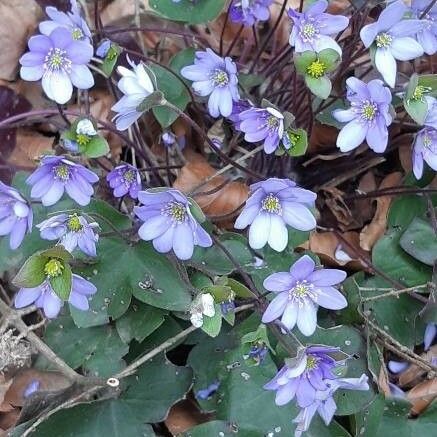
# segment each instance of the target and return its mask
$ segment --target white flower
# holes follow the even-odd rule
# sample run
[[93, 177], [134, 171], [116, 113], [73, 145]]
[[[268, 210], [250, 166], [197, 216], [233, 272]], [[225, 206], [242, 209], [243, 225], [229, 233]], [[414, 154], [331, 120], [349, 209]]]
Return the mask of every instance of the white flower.
[[97, 132], [92, 122], [88, 119], [83, 119], [78, 122], [76, 129], [76, 134], [89, 136], [93, 136], [97, 135]]
[[209, 293], [202, 293], [198, 295], [194, 301], [190, 310], [191, 315], [190, 320], [193, 325], [198, 328], [203, 325], [203, 316], [212, 317], [215, 315], [215, 309], [214, 300], [213, 296]]

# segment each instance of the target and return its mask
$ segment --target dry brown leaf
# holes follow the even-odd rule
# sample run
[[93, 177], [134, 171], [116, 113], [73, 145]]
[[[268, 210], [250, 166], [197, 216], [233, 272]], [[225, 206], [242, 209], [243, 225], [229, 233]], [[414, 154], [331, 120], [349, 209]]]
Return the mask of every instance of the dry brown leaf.
[[[238, 213], [238, 209], [246, 200], [248, 196], [249, 190], [248, 186], [241, 182], [230, 182], [214, 193], [206, 195], [200, 194], [216, 189], [226, 182], [226, 178], [222, 174], [206, 182], [198, 191], [199, 195], [194, 195], [194, 198], [206, 215], [213, 219], [220, 220], [220, 216], [224, 216], [233, 213], [230, 218], [235, 217]], [[186, 193], [190, 192], [207, 179], [217, 172], [201, 155], [193, 153], [189, 162], [182, 168], [180, 173], [174, 183], [174, 187]], [[232, 226], [232, 222], [228, 220], [220, 221], [220, 223], [223, 227]]]
[[[359, 216], [359, 221], [363, 224], [369, 221], [373, 217], [374, 211], [373, 203], [373, 199], [367, 198], [357, 199], [354, 203], [354, 214]], [[361, 177], [357, 190], [358, 193], [365, 193], [376, 190], [377, 186], [373, 170], [370, 170]]]
[[402, 144], [398, 149], [400, 162], [404, 171], [407, 173], [412, 172], [411, 144]]
[[30, 129], [23, 129], [25, 128], [17, 130], [16, 145], [8, 159], [9, 163], [18, 167], [31, 168], [35, 167], [37, 164], [36, 160], [43, 154], [52, 150], [53, 142], [53, 137], [48, 137]]
[[193, 402], [189, 400], [182, 400], [176, 404], [170, 409], [169, 414], [165, 422], [168, 429], [172, 435], [178, 435], [186, 431], [199, 424], [206, 422], [213, 417], [209, 414], [202, 414]]
[[[375, 214], [370, 224], [363, 228], [360, 234], [360, 245], [364, 250], [369, 251], [371, 250], [373, 246], [385, 232], [387, 221], [387, 214], [392, 200], [392, 196], [381, 196], [376, 199], [377, 206]], [[400, 184], [402, 177], [402, 172], [394, 172], [385, 177], [379, 187], [379, 189], [392, 187]]]
[[125, 17], [131, 16], [135, 14], [135, 0], [114, 0], [106, 7], [103, 10], [100, 14], [100, 16], [103, 26], [106, 26]]
[[437, 396], [437, 378], [432, 378], [434, 379], [424, 381], [413, 388], [407, 393], [407, 398], [412, 404], [410, 412], [415, 415], [420, 415]]
[[[398, 381], [401, 388], [407, 387], [411, 387], [419, 383], [425, 377], [426, 373], [422, 368], [412, 363], [407, 369], [400, 374]], [[433, 356], [437, 356], [437, 345], [433, 345], [427, 352], [420, 355], [425, 359], [431, 362]]]
[[0, 58], [0, 79], [11, 80], [15, 79], [18, 65], [18, 60], [25, 50], [28, 38], [34, 31], [42, 16], [42, 11], [38, 4], [33, 0], [2, 0], [0, 3], [0, 39], [1, 43]]
[[386, 397], [390, 397], [391, 393], [386, 371], [385, 372], [382, 366], [381, 366], [378, 378], [377, 384], [380, 392], [382, 392], [385, 396]]
[[5, 396], [11, 385], [13, 381], [11, 380], [6, 380], [4, 376], [0, 374], [0, 413], [8, 412], [12, 410], [13, 408], [9, 402], [5, 401]]

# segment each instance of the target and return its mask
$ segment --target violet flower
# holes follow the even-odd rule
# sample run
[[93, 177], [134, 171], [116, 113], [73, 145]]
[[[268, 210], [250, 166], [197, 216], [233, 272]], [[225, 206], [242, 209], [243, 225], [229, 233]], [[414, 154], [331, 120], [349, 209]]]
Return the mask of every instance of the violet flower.
[[194, 246], [209, 247], [212, 245], [212, 240], [209, 235], [195, 219], [190, 210], [190, 203], [186, 196], [176, 189], [168, 189], [164, 191], [139, 191], [138, 198], [144, 206], [135, 207], [134, 212], [144, 223], [139, 229], [138, 233], [141, 239], [148, 241], [152, 240], [153, 245], [156, 250], [161, 253], [166, 253], [173, 249], [176, 256], [182, 260], [186, 260], [192, 257]]
[[32, 228], [33, 218], [33, 213], [31, 207], [15, 188], [8, 186], [0, 181], [0, 236], [9, 235], [9, 244], [11, 249], [14, 250], [20, 246], [25, 236], [26, 232], [30, 233]]
[[50, 206], [58, 202], [66, 190], [68, 195], [80, 205], [85, 206], [89, 203], [94, 192], [92, 184], [96, 183], [99, 179], [97, 175], [83, 166], [72, 162], [62, 156], [45, 155], [41, 160], [40, 167], [33, 172], [25, 181], [32, 186], [31, 197], [41, 201], [44, 206]]
[[[34, 304], [39, 308], [43, 309], [44, 313], [47, 318], [56, 318], [58, 315], [64, 303], [54, 292], [48, 280], [46, 280], [40, 286], [33, 288], [21, 288], [15, 297], [14, 303], [16, 308], [22, 308]], [[80, 310], [85, 311], [89, 309], [88, 296], [95, 294], [97, 291], [96, 287], [90, 282], [78, 275], [73, 274], [72, 279], [72, 287], [68, 301], [71, 305]]]
[[60, 27], [67, 29], [71, 34], [72, 38], [75, 40], [85, 40], [91, 43], [92, 39], [91, 32], [86, 22], [82, 17], [81, 12], [76, 0], [70, 0], [71, 10], [67, 13], [59, 11], [56, 7], [49, 6], [44, 10], [51, 20], [44, 21], [39, 24], [39, 29], [42, 34], [49, 36], [52, 31]]
[[387, 366], [390, 371], [391, 372], [395, 374], [400, 373], [404, 371], [409, 367], [409, 363], [407, 362], [398, 361], [390, 360], [389, 362], [388, 360]]
[[242, 112], [239, 115], [240, 122], [239, 125], [239, 130], [245, 133], [244, 137], [246, 141], [252, 143], [260, 141], [264, 141], [264, 151], [268, 154], [272, 153], [279, 147], [284, 131], [284, 117], [277, 109], [270, 107], [264, 109], [258, 108], [252, 108]]
[[129, 193], [129, 196], [134, 199], [138, 198], [138, 193], [141, 189], [141, 178], [139, 172], [137, 168], [129, 164], [123, 164], [116, 167], [108, 174], [106, 178], [111, 188], [114, 190], [113, 193], [115, 197], [122, 197]]
[[368, 48], [375, 43], [375, 64], [377, 69], [383, 77], [386, 83], [392, 88], [395, 86], [397, 69], [396, 60], [405, 61], [411, 60], [423, 55], [423, 48], [412, 36], [416, 34], [422, 30], [424, 25], [421, 20], [411, 19], [403, 19], [408, 9], [402, 0], [399, 0], [392, 3], [383, 10], [376, 22], [363, 27], [360, 32], [360, 36], [366, 48]]
[[114, 106], [110, 109], [118, 114], [112, 119], [115, 120], [117, 129], [121, 131], [125, 130], [138, 120], [144, 112], [140, 108], [140, 104], [151, 94], [155, 91], [155, 87], [145, 67], [142, 63], [136, 64], [128, 58], [128, 61], [132, 68], [132, 71], [122, 66], [117, 67], [117, 72], [122, 76], [117, 85], [120, 90], [124, 95]]
[[100, 57], [100, 58], [104, 59], [108, 53], [111, 47], [112, 41], [106, 38], [101, 41], [96, 50], [96, 56]]
[[207, 48], [206, 51], [196, 51], [194, 63], [181, 69], [181, 75], [188, 80], [193, 81], [192, 86], [196, 94], [203, 97], [209, 96], [208, 103], [208, 109], [211, 116], [216, 117], [222, 116], [227, 117], [232, 114], [233, 103], [239, 100], [237, 69], [235, 64], [230, 57], [223, 58], [214, 53], [211, 49]]
[[356, 148], [365, 140], [370, 148], [378, 153], [384, 152], [387, 146], [388, 140], [388, 132], [387, 128], [392, 122], [392, 117], [390, 114], [390, 105], [392, 97], [388, 88], [384, 86], [382, 81], [378, 80], [372, 80], [367, 84], [355, 77], [351, 77], [346, 80], [347, 88], [347, 98], [351, 104], [350, 108], [346, 110], [337, 109], [333, 111], [333, 115], [336, 120], [347, 123], [341, 130], [337, 139], [337, 146], [343, 152], [347, 152]]
[[333, 286], [341, 283], [347, 276], [344, 271], [335, 269], [315, 269], [315, 263], [308, 255], [304, 255], [292, 265], [289, 272], [280, 272], [274, 273], [265, 279], [263, 285], [267, 290], [275, 292], [277, 296], [271, 301], [263, 315], [262, 319], [263, 323], [269, 323], [280, 318], [283, 325], [290, 331], [297, 324], [298, 329], [306, 336], [312, 335], [316, 329], [318, 306], [333, 310], [337, 310], [347, 307], [347, 302], [344, 296]]
[[430, 127], [425, 127], [417, 133], [414, 143], [412, 156], [413, 172], [417, 180], [422, 178], [424, 167], [424, 161], [434, 170], [437, 171], [437, 130]]
[[235, 129], [240, 130], [241, 119], [240, 118], [240, 113], [241, 113], [249, 109], [253, 108], [253, 105], [247, 100], [243, 100], [243, 99], [236, 102], [234, 102], [233, 106], [232, 111], [228, 118], [234, 125]]
[[429, 55], [434, 55], [437, 51], [437, 6], [435, 3], [422, 19], [423, 14], [428, 8], [430, 4], [430, 0], [411, 0], [411, 6], [412, 16], [417, 19], [420, 19], [423, 24], [423, 29], [418, 32], [415, 36], [420, 45], [423, 47], [425, 53]]
[[42, 80], [42, 87], [48, 98], [60, 104], [64, 104], [70, 100], [73, 90], [73, 85], [80, 89], [90, 89], [94, 84], [94, 79], [87, 65], [93, 55], [93, 47], [87, 42], [73, 39], [70, 31], [62, 27], [58, 27], [48, 35], [37, 35], [30, 38], [28, 44], [30, 51], [24, 54], [20, 59], [21, 68], [20, 75], [23, 80], [32, 81]]
[[273, 0], [233, 0], [233, 1], [230, 7], [229, 14], [231, 21], [235, 23], [240, 23], [248, 27], [252, 26], [258, 21], [265, 21], [269, 20], [270, 16], [269, 6], [273, 3]]
[[437, 336], [437, 324], [433, 323], [428, 323], [425, 330], [424, 339], [424, 349], [427, 350], [430, 348], [434, 340]]
[[96, 222], [88, 223], [85, 217], [75, 214], [70, 215], [63, 213], [58, 215], [53, 216], [37, 225], [40, 231], [40, 235], [42, 239], [51, 240], [58, 240], [58, 244], [62, 245], [67, 251], [72, 252], [78, 247], [85, 254], [92, 257], [96, 257], [96, 244], [100, 236], [95, 231], [100, 227]]
[[308, 190], [298, 187], [295, 182], [288, 179], [269, 178], [269, 179], [250, 185], [251, 194], [236, 221], [234, 227], [238, 229], [243, 229], [249, 226], [249, 244], [254, 249], [260, 249], [268, 243], [273, 249], [279, 252], [284, 250], [288, 242], [288, 236], [287, 225], [298, 230], [307, 231], [314, 229], [316, 225], [316, 221], [308, 206], [313, 206], [316, 198], [316, 194]]
[[330, 48], [335, 50], [341, 55], [342, 51], [340, 47], [332, 37], [346, 28], [349, 22], [349, 18], [339, 15], [333, 15], [325, 12], [328, 6], [328, 1], [324, 0], [318, 0], [302, 13], [291, 9], [287, 12], [293, 22], [293, 26], [289, 40], [290, 45], [294, 47], [296, 53], [311, 51], [319, 52], [325, 49]]

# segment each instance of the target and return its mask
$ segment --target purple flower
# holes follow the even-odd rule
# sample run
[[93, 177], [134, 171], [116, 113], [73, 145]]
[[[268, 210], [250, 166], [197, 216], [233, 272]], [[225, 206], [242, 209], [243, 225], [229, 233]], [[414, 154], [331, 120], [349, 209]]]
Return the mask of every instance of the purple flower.
[[426, 328], [424, 336], [424, 349], [427, 350], [430, 348], [433, 342], [437, 335], [437, 324], [433, 323], [428, 323], [426, 327]]
[[311, 422], [316, 412], [320, 415], [326, 425], [329, 425], [334, 415], [337, 408], [336, 404], [333, 398], [334, 393], [339, 389], [358, 390], [368, 390], [369, 388], [367, 376], [363, 374], [360, 378], [340, 378], [332, 380], [328, 384], [329, 388], [326, 390], [317, 390], [316, 393], [314, 402], [301, 410], [297, 417], [292, 421], [298, 425], [295, 431], [295, 437], [300, 437], [302, 433], [308, 430]]
[[220, 305], [221, 311], [223, 315], [226, 315], [231, 312], [231, 313], [235, 311], [235, 301], [232, 299], [225, 301], [220, 303]]
[[33, 218], [33, 213], [31, 208], [27, 201], [23, 198], [17, 190], [4, 184], [0, 180], [0, 236], [10, 235], [9, 244], [11, 249], [14, 250], [20, 246], [24, 238], [26, 231], [30, 233], [32, 228]]
[[298, 406], [302, 408], [307, 407], [315, 401], [317, 390], [323, 391], [328, 389], [331, 383], [336, 377], [332, 371], [339, 365], [331, 355], [337, 353], [340, 349], [336, 347], [320, 346], [310, 346], [300, 353], [293, 361], [293, 366], [285, 365], [276, 375], [273, 379], [264, 386], [265, 389], [276, 391], [275, 403], [279, 406], [287, 404], [296, 396]]
[[390, 371], [391, 372], [395, 374], [400, 373], [407, 369], [409, 367], [409, 363], [407, 362], [402, 362], [391, 360], [389, 360], [387, 366]]
[[283, 325], [290, 331], [297, 324], [298, 329], [306, 336], [312, 335], [316, 328], [318, 306], [334, 310], [344, 309], [347, 305], [345, 297], [333, 286], [342, 282], [347, 276], [344, 271], [335, 269], [315, 269], [315, 263], [308, 255], [304, 255], [292, 265], [289, 272], [280, 272], [272, 274], [265, 279], [263, 285], [268, 290], [277, 293], [276, 297], [271, 301], [263, 315], [262, 319], [263, 323], [268, 323], [280, 318]]
[[47, 96], [59, 104], [64, 104], [70, 100], [73, 90], [73, 85], [80, 89], [90, 89], [94, 84], [94, 79], [87, 65], [93, 54], [93, 48], [87, 41], [78, 41], [73, 39], [69, 30], [59, 26], [48, 35], [37, 35], [30, 38], [28, 44], [30, 51], [24, 54], [20, 59], [21, 68], [20, 73], [21, 78], [28, 81], [37, 81], [42, 79], [42, 86]]
[[204, 389], [198, 390], [195, 395], [197, 399], [204, 400], [206, 400], [210, 398], [218, 389], [220, 385], [220, 384], [219, 380], [215, 381], [206, 388]]
[[99, 226], [96, 222], [88, 223], [85, 217], [75, 214], [71, 215], [63, 214], [58, 214], [40, 223], [37, 227], [40, 231], [40, 235], [42, 239], [51, 240], [59, 240], [58, 244], [62, 245], [67, 251], [72, 252], [78, 247], [85, 254], [92, 257], [96, 257], [96, 247], [99, 237], [95, 231]]
[[117, 129], [121, 131], [125, 130], [139, 119], [143, 112], [139, 107], [146, 97], [154, 92], [154, 85], [145, 67], [142, 63], [136, 64], [128, 58], [128, 61], [132, 68], [132, 71], [122, 66], [117, 67], [117, 71], [122, 77], [119, 81], [117, 86], [124, 95], [111, 109], [118, 114], [112, 119], [115, 120]]
[[388, 88], [384, 86], [382, 81], [378, 80], [372, 80], [367, 84], [354, 77], [349, 77], [346, 82], [347, 86], [347, 98], [351, 104], [350, 108], [346, 110], [342, 110], [338, 109], [333, 111], [333, 115], [336, 120], [347, 123], [341, 130], [337, 139], [337, 146], [343, 152], [347, 152], [356, 148], [365, 140], [370, 148], [378, 153], [384, 152], [387, 146], [388, 140], [388, 132], [387, 128], [392, 122], [392, 117], [390, 114], [390, 105], [392, 97]]
[[243, 357], [246, 359], [251, 359], [256, 365], [260, 365], [264, 360], [267, 355], [268, 351], [268, 349], [266, 345], [263, 341], [255, 341], [250, 348], [248, 354]]
[[273, 2], [273, 0], [234, 0], [230, 8], [230, 18], [232, 22], [237, 23], [241, 23], [245, 26], [252, 26], [258, 21], [266, 21], [270, 18], [270, 14], [269, 7]]
[[239, 130], [245, 133], [245, 140], [251, 143], [260, 141], [264, 141], [264, 151], [268, 154], [272, 153], [278, 148], [284, 132], [284, 116], [277, 110], [271, 107], [268, 107], [264, 109], [256, 108], [252, 108], [240, 113], [239, 116], [240, 121]]
[[253, 108], [253, 105], [247, 100], [239, 100], [238, 102], [234, 102], [232, 110], [232, 112], [228, 118], [233, 124], [234, 122], [235, 129], [240, 130], [240, 125], [241, 121], [239, 115], [243, 112], [251, 108]]
[[36, 392], [40, 389], [41, 383], [40, 381], [36, 379], [32, 379], [28, 385], [25, 388], [23, 392], [23, 397], [26, 399]]
[[[21, 288], [15, 297], [15, 308], [22, 308], [35, 303], [38, 308], [42, 308], [47, 318], [56, 318], [58, 315], [64, 303], [54, 292], [48, 280], [46, 280], [40, 286], [33, 288]], [[72, 279], [72, 288], [68, 300], [70, 304], [80, 310], [87, 311], [89, 308], [88, 296], [95, 294], [97, 290], [95, 286], [90, 282], [78, 275], [73, 274]]]
[[308, 231], [314, 229], [316, 225], [316, 221], [308, 206], [313, 206], [317, 195], [310, 191], [298, 187], [293, 181], [286, 179], [268, 178], [270, 179], [250, 185], [251, 193], [243, 210], [238, 217], [234, 225], [235, 229], [243, 229], [249, 226], [249, 244], [254, 249], [260, 249], [268, 243], [273, 249], [279, 252], [286, 248], [288, 241], [288, 233], [286, 225], [302, 231]]
[[396, 60], [405, 61], [411, 60], [423, 55], [423, 47], [411, 36], [422, 30], [424, 25], [421, 20], [411, 19], [404, 20], [403, 18], [408, 9], [402, 0], [398, 0], [385, 8], [380, 15], [376, 22], [363, 27], [360, 32], [360, 36], [366, 48], [369, 48], [375, 42], [375, 64], [377, 69], [381, 74], [388, 85], [393, 88], [395, 86], [397, 69]]
[[209, 235], [195, 219], [190, 210], [190, 202], [181, 192], [175, 189], [167, 189], [169, 190], [155, 192], [149, 191], [143, 191], [139, 192], [138, 197], [140, 201], [144, 206], [134, 208], [135, 214], [144, 222], [139, 229], [138, 233], [141, 239], [148, 241], [152, 240], [154, 248], [161, 253], [166, 253], [173, 249], [176, 256], [182, 260], [186, 260], [192, 257], [194, 246], [209, 247], [213, 244]]
[[138, 198], [138, 193], [141, 189], [141, 178], [137, 168], [131, 165], [127, 164], [123, 164], [116, 167], [108, 174], [106, 178], [111, 188], [114, 190], [113, 193], [115, 197], [122, 197], [129, 193], [130, 197], [134, 199]]
[[40, 166], [27, 178], [26, 182], [32, 186], [31, 194], [31, 198], [40, 200], [44, 206], [50, 206], [56, 204], [65, 192], [82, 207], [90, 203], [90, 197], [94, 194], [92, 184], [96, 183], [99, 179], [97, 175], [79, 164], [74, 163], [61, 156], [55, 156], [47, 155], [42, 158]]
[[413, 172], [417, 180], [423, 176], [424, 160], [433, 170], [437, 171], [437, 130], [429, 127], [425, 127], [417, 133], [414, 144], [412, 156], [413, 168]]
[[60, 11], [56, 8], [51, 6], [45, 8], [46, 13], [51, 20], [44, 21], [39, 24], [39, 29], [42, 34], [49, 36], [52, 31], [60, 27], [68, 30], [74, 40], [85, 40], [91, 42], [92, 38], [90, 30], [86, 22], [82, 17], [76, 0], [70, 0], [71, 7], [71, 11], [66, 13]]
[[435, 3], [422, 19], [421, 17], [430, 4], [430, 0], [411, 0], [411, 6], [412, 16], [415, 18], [420, 19], [423, 24], [423, 29], [416, 33], [416, 39], [423, 48], [426, 54], [431, 55], [435, 54], [437, 50], [437, 6]]
[[312, 51], [319, 52], [325, 49], [330, 48], [335, 50], [341, 55], [342, 51], [340, 47], [337, 43], [331, 36], [336, 34], [348, 27], [349, 19], [343, 16], [325, 13], [328, 6], [328, 1], [324, 0], [319, 0], [312, 4], [306, 11], [301, 13], [291, 9], [287, 12], [293, 22], [293, 26], [289, 41], [290, 45], [295, 47], [295, 52], [299, 53], [307, 51]]
[[111, 47], [111, 40], [110, 40], [106, 38], [101, 41], [96, 50], [96, 56], [100, 57], [101, 58], [105, 58]]
[[193, 81], [192, 87], [197, 95], [204, 97], [209, 95], [208, 104], [208, 109], [211, 116], [216, 117], [222, 116], [227, 117], [232, 114], [233, 102], [239, 101], [237, 69], [235, 64], [230, 57], [223, 58], [215, 54], [211, 49], [207, 48], [206, 51], [197, 51], [193, 65], [182, 68], [181, 75], [187, 79]]

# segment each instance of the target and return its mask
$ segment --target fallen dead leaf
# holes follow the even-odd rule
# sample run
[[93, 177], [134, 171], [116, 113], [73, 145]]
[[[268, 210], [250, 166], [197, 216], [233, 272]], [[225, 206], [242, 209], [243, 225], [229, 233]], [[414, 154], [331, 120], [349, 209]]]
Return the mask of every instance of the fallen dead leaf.
[[14, 407], [8, 402], [4, 400], [5, 396], [11, 385], [13, 381], [10, 379], [11, 380], [7, 380], [4, 376], [0, 374], [0, 413], [3, 413], [11, 411]]
[[25, 50], [28, 38], [34, 31], [42, 16], [42, 11], [38, 4], [33, 0], [2, 0], [0, 3], [0, 39], [1, 43], [0, 60], [0, 79], [11, 80], [15, 79], [18, 66], [18, 60]]
[[169, 414], [165, 422], [168, 429], [172, 435], [178, 435], [186, 431], [199, 424], [206, 422], [212, 418], [211, 414], [202, 414], [192, 400], [182, 400], [176, 404], [170, 409]]
[[[424, 370], [415, 364], [411, 364], [407, 369], [400, 374], [398, 380], [400, 388], [411, 387], [421, 382], [426, 374]], [[425, 360], [431, 361], [432, 357], [437, 355], [437, 345], [433, 345], [427, 352], [422, 354], [422, 358], [427, 359]]]
[[407, 393], [407, 398], [412, 404], [410, 412], [415, 415], [420, 415], [437, 396], [437, 378], [432, 378], [434, 379], [424, 381], [413, 388]]
[[389, 382], [387, 378], [387, 374], [384, 370], [382, 366], [381, 366], [377, 383], [379, 389], [385, 396], [386, 397], [390, 397], [391, 395], [390, 389]]
[[[363, 228], [360, 234], [360, 245], [364, 250], [369, 251], [371, 250], [373, 246], [385, 232], [387, 223], [387, 214], [392, 200], [392, 196], [382, 196], [377, 198], [376, 199], [377, 206], [375, 214], [370, 224]], [[400, 185], [402, 177], [402, 172], [394, 172], [385, 177], [379, 187], [379, 189], [387, 188]]]
[[[224, 227], [232, 227], [233, 223], [230, 219], [234, 218], [238, 213], [238, 208], [244, 203], [248, 196], [249, 190], [248, 186], [241, 182], [229, 182], [221, 188], [218, 188], [226, 182], [225, 176], [220, 175], [210, 180], [203, 186], [197, 190], [198, 194], [193, 196], [206, 215], [207, 215], [214, 221], [220, 221], [220, 225]], [[186, 193], [190, 192], [217, 172], [200, 154], [192, 153], [190, 161], [183, 167], [173, 186], [178, 189]], [[202, 194], [216, 189], [219, 191], [210, 194]], [[231, 216], [221, 220], [221, 216], [227, 215]]]

